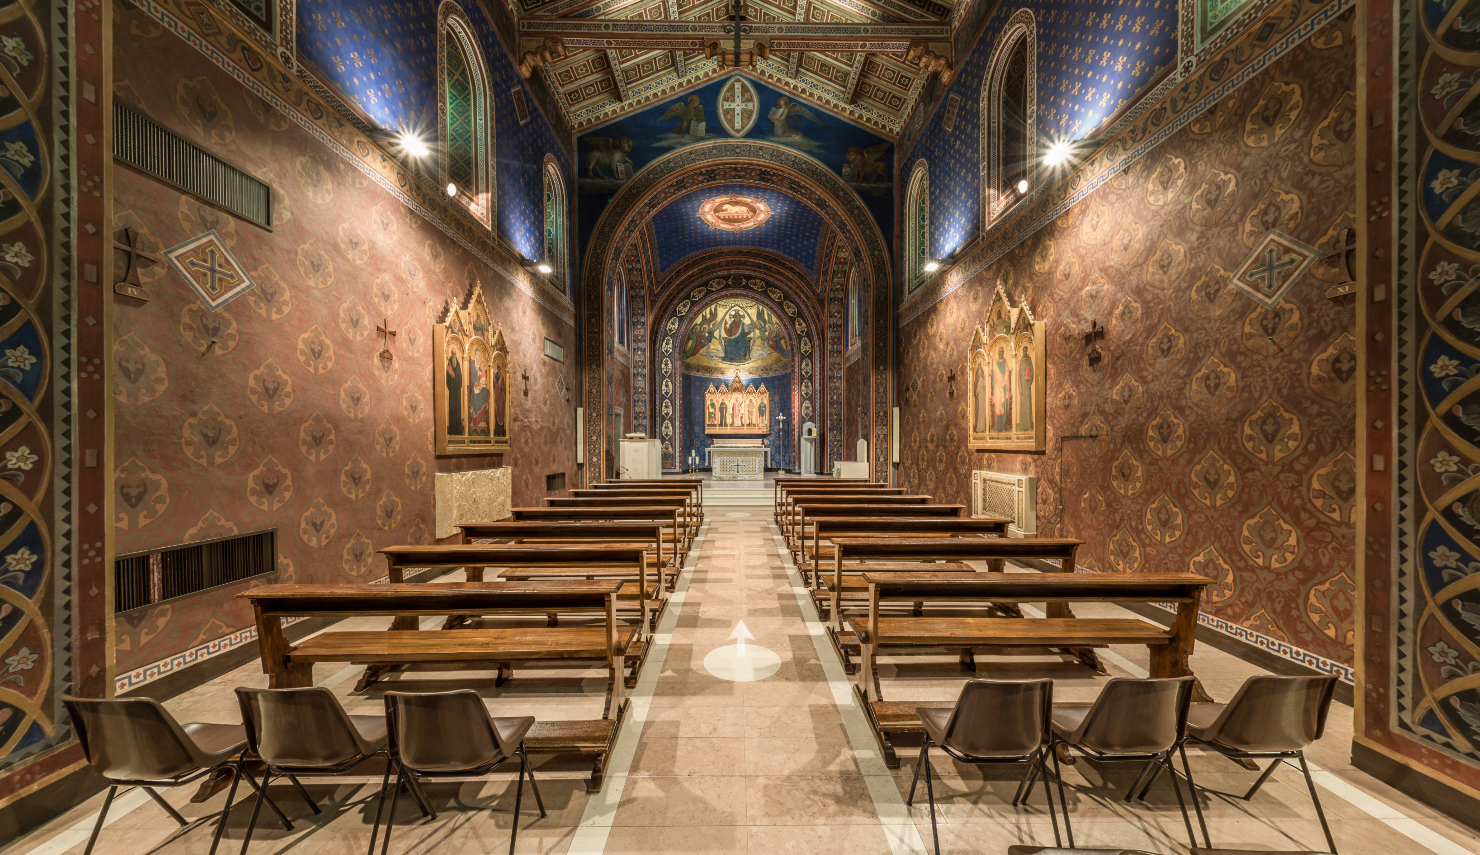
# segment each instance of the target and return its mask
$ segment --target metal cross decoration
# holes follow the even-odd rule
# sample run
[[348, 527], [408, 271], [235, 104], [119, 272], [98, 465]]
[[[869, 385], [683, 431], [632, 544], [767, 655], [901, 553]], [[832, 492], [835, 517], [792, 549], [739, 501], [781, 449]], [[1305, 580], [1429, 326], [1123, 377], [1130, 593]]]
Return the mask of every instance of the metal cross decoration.
[[115, 293], [143, 301], [147, 301], [151, 298], [137, 278], [137, 259], [143, 259], [152, 263], [159, 263], [163, 260], [157, 254], [140, 249], [137, 245], [137, 231], [131, 227], [125, 227], [122, 231], [124, 240], [113, 240], [114, 248], [126, 253], [126, 266], [123, 278], [113, 286]]
[[751, 31], [750, 27], [741, 25], [741, 22], [747, 20], [744, 14], [744, 0], [734, 0], [731, 4], [731, 20], [733, 24], [733, 30], [727, 25], [721, 30], [727, 34], [733, 32], [734, 36], [733, 47], [733, 60], [735, 68], [740, 68], [742, 60], [741, 39], [742, 34], [748, 35]]
[[778, 432], [784, 432], [784, 423], [787, 417], [784, 412], [777, 414], [776, 419], [778, 426]]
[[394, 356], [389, 347], [389, 339], [396, 336], [397, 332], [389, 329], [388, 318], [385, 318], [382, 324], [377, 326], [376, 332], [382, 335], [383, 339], [383, 349], [378, 355], [380, 359], [387, 361], [393, 360]]

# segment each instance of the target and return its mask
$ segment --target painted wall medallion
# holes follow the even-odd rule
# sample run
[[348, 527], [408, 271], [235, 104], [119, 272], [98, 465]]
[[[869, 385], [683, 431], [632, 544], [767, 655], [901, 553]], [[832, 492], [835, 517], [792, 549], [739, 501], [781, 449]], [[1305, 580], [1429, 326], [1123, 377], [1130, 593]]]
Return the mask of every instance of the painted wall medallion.
[[729, 79], [722, 88], [717, 103], [717, 111], [723, 127], [732, 137], [744, 137], [754, 125], [758, 116], [758, 98], [755, 90], [746, 78], [737, 75]]
[[436, 454], [481, 454], [508, 450], [511, 445], [511, 375], [509, 353], [501, 328], [489, 335], [490, 323], [488, 310], [480, 288], [472, 299], [470, 308], [450, 311], [446, 323], [434, 325], [433, 346]]
[[211, 230], [165, 251], [164, 255], [175, 270], [186, 280], [201, 299], [211, 310], [215, 311], [253, 288], [255, 284], [229, 250], [216, 232]]
[[1266, 308], [1273, 308], [1295, 282], [1311, 265], [1319, 253], [1314, 248], [1278, 231], [1270, 230], [1255, 245], [1251, 253], [1233, 275], [1232, 282], [1239, 289]]
[[739, 195], [726, 195], [712, 198], [703, 203], [699, 212], [700, 219], [712, 228], [734, 232], [750, 230], [759, 227], [771, 217], [772, 211], [767, 203], [757, 198]]

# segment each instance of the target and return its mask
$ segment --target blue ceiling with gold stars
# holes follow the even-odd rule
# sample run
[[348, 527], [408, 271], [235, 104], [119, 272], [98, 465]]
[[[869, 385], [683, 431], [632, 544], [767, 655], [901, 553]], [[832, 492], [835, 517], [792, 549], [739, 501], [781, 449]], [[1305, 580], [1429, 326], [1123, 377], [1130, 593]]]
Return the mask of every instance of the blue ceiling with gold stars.
[[[1037, 22], [1037, 128], [1040, 147], [1059, 140], [1081, 141], [1114, 117], [1176, 62], [1177, 0], [1027, 0], [1021, 3], [998, 5], [949, 87], [935, 89], [908, 126], [900, 147], [908, 152], [897, 174], [909, 176], [917, 159], [925, 158], [929, 164], [931, 200], [930, 251], [935, 258], [945, 258], [978, 234], [980, 187], [980, 95], [994, 43], [1014, 13], [1023, 8], [1031, 10]], [[960, 98], [950, 128], [946, 129], [951, 95]]]
[[[811, 208], [788, 195], [758, 185], [730, 184], [706, 188], [683, 195], [664, 206], [651, 219], [660, 272], [666, 272], [685, 257], [697, 252], [723, 248], [764, 248], [783, 254], [792, 260], [812, 278], [816, 279], [818, 249], [825, 225], [821, 216]], [[761, 225], [745, 231], [728, 231], [711, 227], [700, 218], [700, 209], [707, 200], [731, 194], [745, 196], [760, 200], [770, 207], [772, 216]]]

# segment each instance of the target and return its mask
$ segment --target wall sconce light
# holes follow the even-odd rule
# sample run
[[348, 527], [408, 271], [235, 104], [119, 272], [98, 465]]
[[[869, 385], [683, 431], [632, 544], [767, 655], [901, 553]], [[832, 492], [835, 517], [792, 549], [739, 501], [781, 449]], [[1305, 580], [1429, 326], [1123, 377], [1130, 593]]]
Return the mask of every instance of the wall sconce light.
[[1027, 194], [1030, 184], [1025, 178], [1017, 183], [1016, 188], [1019, 194]]
[[924, 272], [934, 272], [940, 269], [940, 262], [936, 260], [928, 260], [923, 267]]
[[1072, 154], [1072, 147], [1069, 142], [1061, 140], [1052, 144], [1044, 157], [1044, 164], [1050, 166], [1057, 166], [1066, 162]]
[[403, 153], [416, 158], [426, 157], [429, 153], [429, 149], [423, 140], [413, 132], [403, 132], [398, 136], [397, 141]]
[[449, 182], [446, 187], [446, 192], [449, 197], [456, 197], [458, 191], [456, 184]]

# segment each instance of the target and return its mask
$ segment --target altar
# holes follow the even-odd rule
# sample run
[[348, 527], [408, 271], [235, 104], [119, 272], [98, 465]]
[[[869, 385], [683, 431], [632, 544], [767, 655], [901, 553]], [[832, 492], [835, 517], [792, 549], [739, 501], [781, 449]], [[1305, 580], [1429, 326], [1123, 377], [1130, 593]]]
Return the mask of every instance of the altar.
[[713, 478], [718, 481], [763, 481], [765, 468], [769, 461], [770, 449], [764, 446], [762, 438], [748, 439], [715, 439], [705, 453], [713, 473]]

